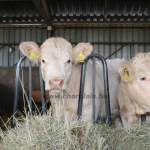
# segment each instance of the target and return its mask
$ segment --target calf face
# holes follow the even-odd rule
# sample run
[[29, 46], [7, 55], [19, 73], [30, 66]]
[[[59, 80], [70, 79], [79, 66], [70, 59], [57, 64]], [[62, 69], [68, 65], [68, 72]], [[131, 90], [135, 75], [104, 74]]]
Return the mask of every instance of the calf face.
[[140, 53], [134, 57], [130, 62], [125, 62], [120, 65], [118, 70], [121, 76], [121, 82], [125, 83], [124, 84], [125, 90], [127, 91], [128, 97], [131, 101], [135, 108], [136, 114], [139, 115], [147, 113], [145, 112], [150, 112], [150, 53]]
[[91, 52], [93, 48], [89, 43], [79, 43], [74, 49], [69, 42], [62, 38], [48, 38], [39, 48], [36, 43], [32, 42], [24, 42], [20, 44], [20, 49], [24, 55], [28, 57], [31, 61], [37, 61], [37, 60], [41, 62], [41, 68], [43, 80], [45, 81], [45, 89], [48, 90], [52, 91], [56, 93], [60, 93], [62, 91], [66, 91], [68, 82], [70, 82], [70, 80], [72, 72], [73, 65], [77, 65], [78, 61], [80, 61], [80, 59], [76, 59], [81, 56], [78, 55], [82, 55], [82, 59], [87, 57]]

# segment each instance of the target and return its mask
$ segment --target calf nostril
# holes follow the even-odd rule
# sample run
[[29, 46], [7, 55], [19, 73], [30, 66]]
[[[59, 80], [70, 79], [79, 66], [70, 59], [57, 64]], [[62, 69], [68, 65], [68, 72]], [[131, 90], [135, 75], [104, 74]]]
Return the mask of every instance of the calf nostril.
[[61, 82], [58, 84], [61, 86], [63, 86], [64, 82], [62, 79]]

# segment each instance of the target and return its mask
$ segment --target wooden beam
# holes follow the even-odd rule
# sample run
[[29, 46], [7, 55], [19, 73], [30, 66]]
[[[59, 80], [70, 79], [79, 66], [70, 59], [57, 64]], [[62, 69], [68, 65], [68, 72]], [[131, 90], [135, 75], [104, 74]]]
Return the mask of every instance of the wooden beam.
[[[43, 9], [47, 9], [46, 11], [48, 11], [48, 10], [49, 9], [44, 7], [46, 7], [48, 6], [44, 6], [46, 5], [46, 2], [45, 0], [41, 0], [43, 1], [42, 4], [44, 3], [45, 4], [43, 6], [41, 5], [39, 0], [32, 0], [32, 1], [41, 15], [46, 23], [47, 25], [51, 25], [52, 24], [50, 18], [46, 15], [48, 15], [47, 12], [45, 12], [45, 10]], [[45, 1], [45, 2], [44, 2], [44, 1]]]

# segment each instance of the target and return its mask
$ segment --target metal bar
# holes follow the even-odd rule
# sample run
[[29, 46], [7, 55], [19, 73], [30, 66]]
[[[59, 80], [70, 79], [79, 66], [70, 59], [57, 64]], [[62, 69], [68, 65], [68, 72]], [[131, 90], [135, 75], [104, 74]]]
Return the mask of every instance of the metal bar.
[[[0, 43], [0, 45], [20, 45], [20, 43]], [[41, 43], [37, 43], [37, 45], [41, 45]]]
[[95, 86], [96, 72], [96, 61], [94, 56], [93, 58], [93, 62], [92, 75], [92, 120], [94, 124], [96, 122], [95, 113], [95, 95], [96, 97], [95, 92]]
[[61, 25], [63, 26], [56, 26], [58, 25], [54, 26], [51, 28], [56, 29], [93, 29], [97, 30], [98, 29], [103, 29], [101, 30], [106, 29], [150, 29], [150, 27], [147, 27], [143, 28], [145, 27], [135, 26], [136, 27], [130, 26], [126, 26], [128, 27], [124, 26], [123, 27], [119, 26], [114, 27], [112, 26], [113, 27], [107, 26], [94, 26], [96, 27], [89, 26], [85, 27], [81, 26], [67, 26]]
[[146, 115], [144, 114], [145, 115], [141, 115], [141, 123], [147, 122], [146, 121]]
[[30, 109], [29, 107], [30, 116], [32, 113], [32, 64], [30, 60], [29, 65], [29, 101], [30, 107], [29, 105]]
[[111, 54], [107, 57], [106, 56], [105, 60], [112, 56], [113, 55], [117, 53], [115, 52], [117, 52], [122, 49], [122, 48], [126, 46], [127, 45], [124, 45], [117, 50]]
[[[3, 42], [4, 44], [5, 32], [5, 28], [3, 31]], [[4, 48], [2, 51], [2, 57], [4, 57]], [[2, 66], [4, 66], [4, 59], [2, 59]]]
[[[107, 44], [105, 45], [114, 44], [119, 44], [117, 45], [126, 44], [126, 45], [130, 44], [132, 45], [133, 44], [134, 45], [135, 44], [139, 45], [150, 44], [150, 42], [89, 42], [92, 44]], [[18, 45], [21, 43], [0, 43], [0, 45]], [[69, 42], [72, 44], [78, 44], [78, 42]], [[37, 43], [37, 45], [41, 45], [43, 43]]]
[[[8, 50], [7, 54], [8, 52], [8, 65], [6, 66], [9, 66], [10, 58], [9, 51], [9, 47], [7, 48]], [[10, 42], [10, 28], [8, 31], [8, 42]]]
[[[114, 44], [119, 44], [117, 45], [126, 44], [131, 44], [135, 45], [133, 44], [141, 45], [146, 44], [150, 44], [150, 42], [89, 42], [92, 44], [107, 44], [105, 45]], [[71, 44], [78, 44], [78, 42], [71, 42]]]
[[14, 99], [13, 114], [13, 119], [12, 126], [10, 127], [14, 128], [16, 124], [15, 118], [17, 117], [17, 112], [16, 114], [18, 107], [18, 100], [19, 92], [18, 94], [19, 90], [19, 85], [20, 71], [22, 61], [26, 59], [28, 57], [25, 56], [21, 57], [21, 58], [18, 63], [17, 65], [16, 72], [15, 82], [14, 95]]
[[[96, 20], [98, 21], [51, 21], [51, 25], [60, 25], [64, 24], [62, 25], [67, 24], [65, 25], [70, 24], [68, 25], [72, 24], [77, 25], [79, 24], [79, 25], [83, 24], [81, 25], [86, 24], [150, 24], [150, 21], [146, 20], [142, 21], [100, 21]], [[47, 22], [41, 20], [39, 21], [28, 21], [22, 22], [24, 21], [17, 21], [19, 22], [14, 21], [8, 22], [9, 21], [3, 22], [1, 20], [0, 24], [3, 25], [24, 25], [22, 24], [29, 25], [33, 24], [38, 25], [42, 25], [43, 23], [43, 25], [47, 24]], [[48, 21], [48, 25], [49, 23], [50, 25], [50, 21]]]
[[86, 64], [88, 60], [94, 57], [100, 59], [103, 65], [103, 70], [104, 86], [105, 102], [106, 107], [107, 121], [107, 125], [110, 126], [111, 126], [111, 114], [110, 107], [109, 92], [108, 77], [108, 75], [107, 64], [105, 60], [101, 55], [97, 54], [92, 54], [90, 55], [85, 59], [83, 64], [82, 65], [81, 72], [80, 85], [79, 96], [78, 105], [78, 109], [77, 116], [78, 114], [78, 118], [79, 120], [82, 114], [83, 97], [84, 88], [85, 76], [86, 68]]
[[42, 21], [24, 21], [26, 22], [21, 21], [15, 22], [16, 21], [8, 22], [2, 22], [1, 20], [0, 24], [3, 25], [29, 25], [33, 24], [36, 25], [40, 25], [45, 24], [43, 25], [47, 24], [45, 22], [41, 20]]
[[[10, 2], [8, 1], [13, 1], [14, 3], [14, 0], [4, 0], [0, 0], [0, 1], [4, 2], [7, 1]], [[32, 1], [30, 0], [22, 0], [25, 1]], [[19, 0], [15, 0], [16, 1], [21, 1]]]
[[150, 24], [150, 21], [145, 20], [143, 21], [102, 21], [96, 20], [98, 21], [52, 21], [53, 26], [54, 25], [58, 24], [59, 25], [64, 24], [62, 25], [67, 24], [75, 24], [73, 25], [78, 24], [138, 24], [136, 23], [141, 24]]
[[40, 85], [41, 91], [42, 105], [42, 114], [45, 114], [46, 112], [46, 102], [45, 89], [44, 82], [42, 76], [41, 70], [41, 66], [39, 64], [39, 68], [40, 80]]
[[84, 84], [85, 80], [86, 64], [86, 63], [85, 61], [82, 65], [81, 70], [80, 84], [79, 94], [78, 107], [77, 113], [78, 117], [78, 119], [80, 119], [82, 114], [82, 110], [83, 100]]
[[[133, 26], [135, 27], [131, 26], [126, 26], [120, 27], [122, 26], [115, 26], [117, 27], [111, 26], [112, 27], [108, 26], [109, 27], [101, 26], [89, 26], [85, 27], [81, 26], [77, 25], [79, 26], [70, 26], [60, 25], [62, 26], [57, 25], [53, 25], [52, 28], [53, 29], [57, 30], [58, 29], [97, 29], [95, 30], [100, 29], [150, 29], [150, 27], [146, 26], [147, 27], [139, 26]], [[30, 28], [29, 25], [23, 26], [21, 27], [16, 24], [16, 26], [10, 26], [12, 25], [8, 26], [0, 27], [0, 29], [19, 29], [17, 28], [22, 29], [31, 29], [31, 26]], [[47, 26], [41, 26], [41, 24], [36, 24], [38, 25], [34, 24], [38, 27], [32, 27], [32, 30], [33, 29], [37, 29], [35, 28], [42, 29], [47, 29]]]

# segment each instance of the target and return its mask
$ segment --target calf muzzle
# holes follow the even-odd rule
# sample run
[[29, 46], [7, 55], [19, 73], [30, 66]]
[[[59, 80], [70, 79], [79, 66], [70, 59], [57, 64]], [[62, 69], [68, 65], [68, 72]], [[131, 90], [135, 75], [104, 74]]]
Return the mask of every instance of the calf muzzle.
[[49, 85], [52, 91], [53, 90], [61, 90], [63, 85], [64, 85], [64, 80], [61, 78], [54, 78], [49, 80]]

